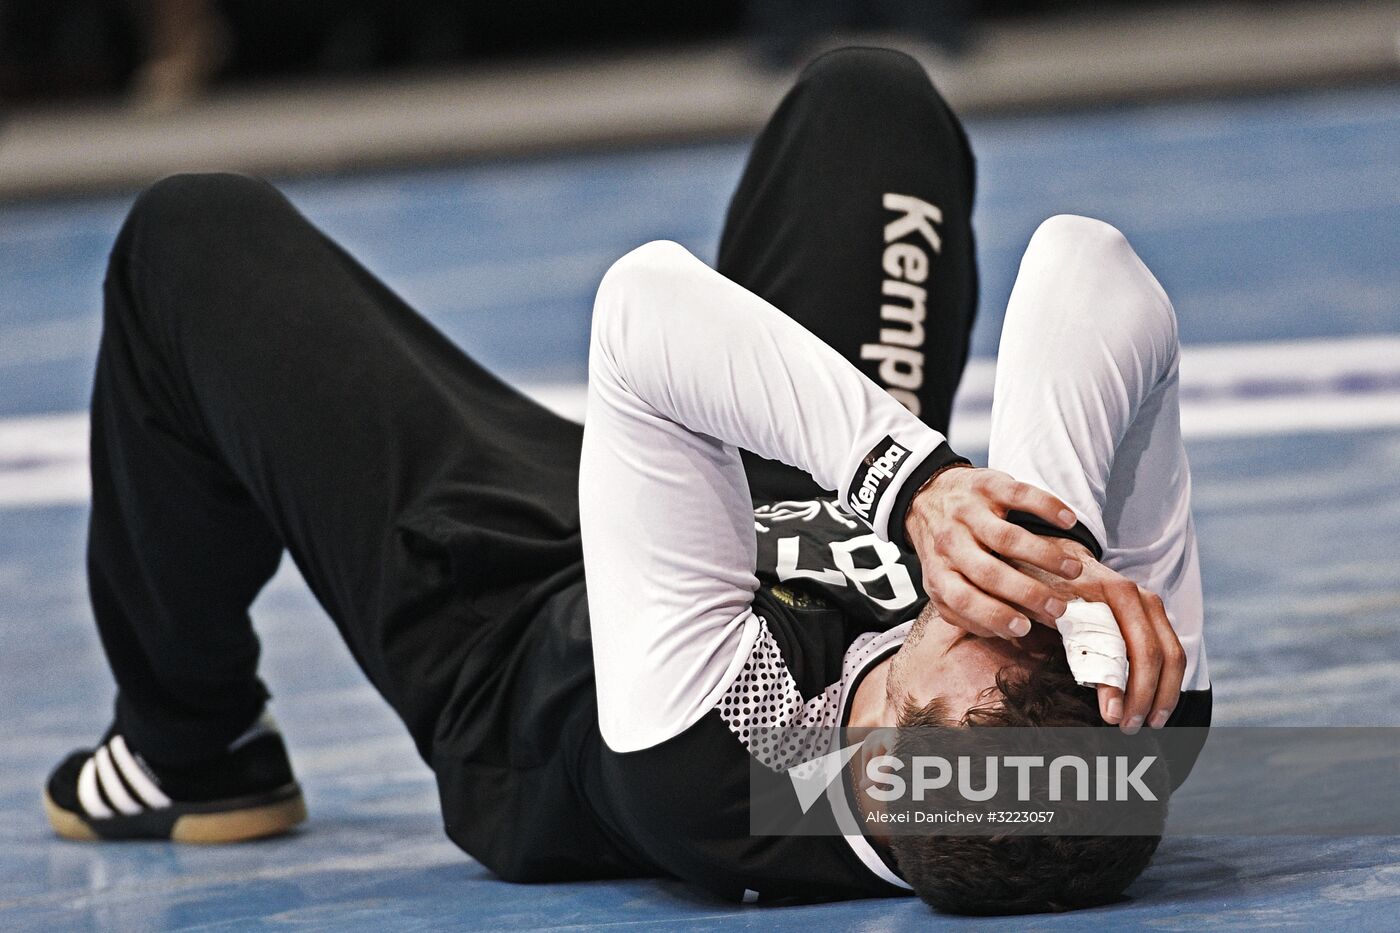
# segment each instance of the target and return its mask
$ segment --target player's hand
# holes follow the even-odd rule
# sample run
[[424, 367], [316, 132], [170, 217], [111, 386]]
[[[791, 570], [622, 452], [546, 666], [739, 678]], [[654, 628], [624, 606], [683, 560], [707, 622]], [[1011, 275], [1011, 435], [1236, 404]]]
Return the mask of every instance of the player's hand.
[[1065, 580], [1077, 578], [1083, 566], [1078, 558], [1067, 556], [1052, 542], [1006, 521], [1008, 511], [1025, 511], [1066, 530], [1075, 524], [1075, 515], [1060, 499], [997, 470], [955, 466], [937, 474], [912, 500], [905, 524], [906, 536], [920, 558], [924, 587], [938, 613], [947, 621], [979, 636], [1019, 637], [1029, 632], [1031, 618], [1050, 626], [1065, 610], [1066, 602], [1049, 585], [1006, 563], [1014, 559]]
[[1126, 695], [1116, 687], [1100, 684], [1097, 689], [1101, 715], [1107, 723], [1118, 724], [1125, 733], [1136, 733], [1144, 723], [1154, 728], [1162, 728], [1177, 704], [1186, 667], [1186, 655], [1170, 622], [1161, 598], [1098, 562], [1081, 543], [1065, 539], [1053, 539], [1053, 544], [1066, 559], [1078, 559], [1083, 569], [1077, 578], [1056, 580], [1041, 576], [1060, 597], [1107, 604], [1119, 626], [1127, 649], [1129, 668]]

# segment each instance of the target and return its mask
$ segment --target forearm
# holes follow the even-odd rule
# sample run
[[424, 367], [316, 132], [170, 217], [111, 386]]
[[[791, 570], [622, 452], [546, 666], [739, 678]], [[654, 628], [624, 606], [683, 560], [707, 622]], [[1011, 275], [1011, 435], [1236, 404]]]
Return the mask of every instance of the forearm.
[[823, 487], [835, 491], [852, 511], [884, 538], [901, 541], [903, 513], [896, 514], [896, 499], [907, 507], [909, 497], [935, 468], [957, 460], [942, 435], [916, 418], [835, 351], [762, 299], [717, 274], [674, 243], [656, 242], [635, 250], [613, 267], [600, 288], [595, 323], [604, 360], [634, 396], [658, 416], [720, 441], [805, 470]]

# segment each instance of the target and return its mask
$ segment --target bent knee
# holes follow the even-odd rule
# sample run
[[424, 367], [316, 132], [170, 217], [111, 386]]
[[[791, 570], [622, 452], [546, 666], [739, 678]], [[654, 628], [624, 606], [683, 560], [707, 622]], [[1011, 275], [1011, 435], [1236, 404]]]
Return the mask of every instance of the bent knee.
[[797, 83], [804, 91], [856, 104], [864, 112], [872, 109], [878, 112], [891, 105], [908, 99], [942, 102], [926, 71], [915, 59], [904, 53], [888, 49], [858, 47], [837, 49], [819, 56], [804, 69]]
[[133, 203], [112, 258], [125, 249], [137, 251], [148, 261], [169, 262], [185, 255], [200, 254], [207, 245], [226, 249], [237, 241], [240, 235], [256, 236], [260, 215], [291, 209], [283, 196], [267, 182], [250, 176], [228, 173], [170, 175], [148, 187]]
[[805, 67], [798, 83], [836, 90], [855, 88], [873, 91], [903, 86], [931, 86], [927, 74], [917, 61], [905, 53], [889, 49], [861, 47], [849, 47], [834, 50], [818, 56]]
[[848, 48], [826, 53], [808, 65], [784, 105], [789, 110], [786, 119], [806, 128], [817, 137], [844, 140], [836, 149], [858, 159], [887, 158], [890, 150], [909, 149], [931, 165], [946, 165], [954, 171], [970, 171], [971, 153], [959, 120], [933, 84], [922, 65], [904, 53], [886, 49]]
[[240, 230], [252, 228], [257, 217], [270, 211], [287, 209], [287, 202], [278, 190], [261, 179], [229, 172], [211, 172], [207, 174], [169, 175], [143, 191], [127, 216], [126, 223], [140, 248], [160, 247], [165, 244], [177, 244], [186, 249], [195, 248], [203, 241], [218, 240], [227, 242]]
[[144, 219], [149, 215], [163, 222], [177, 221], [189, 217], [206, 217], [214, 213], [222, 213], [248, 207], [270, 196], [280, 197], [274, 188], [266, 182], [250, 176], [231, 173], [181, 173], [165, 177], [145, 189], [132, 206], [129, 216]]

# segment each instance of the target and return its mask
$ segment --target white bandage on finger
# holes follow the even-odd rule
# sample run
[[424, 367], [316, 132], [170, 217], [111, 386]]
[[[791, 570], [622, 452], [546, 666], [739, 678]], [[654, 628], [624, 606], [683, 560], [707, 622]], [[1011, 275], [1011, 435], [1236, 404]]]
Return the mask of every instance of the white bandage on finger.
[[1104, 684], [1124, 689], [1127, 683], [1128, 661], [1125, 644], [1118, 624], [1108, 605], [1076, 599], [1069, 603], [1065, 612], [1055, 623], [1063, 639], [1070, 668], [1077, 682], [1085, 686]]

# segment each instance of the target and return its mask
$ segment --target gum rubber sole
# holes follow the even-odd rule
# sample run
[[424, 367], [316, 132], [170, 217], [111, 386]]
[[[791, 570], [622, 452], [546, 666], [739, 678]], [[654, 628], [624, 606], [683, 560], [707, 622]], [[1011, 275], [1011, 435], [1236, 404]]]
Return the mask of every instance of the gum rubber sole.
[[[169, 835], [171, 841], [192, 844], [230, 843], [272, 836], [287, 832], [308, 818], [304, 798], [298, 793], [293, 797], [273, 803], [223, 812], [183, 814], [176, 819]], [[102, 841], [101, 837], [77, 814], [59, 807], [45, 790], [43, 797], [44, 809], [51, 825], [58, 835], [67, 839], [81, 841]]]
[[45, 812], [52, 827], [58, 835], [64, 838], [79, 841], [98, 841], [99, 837], [75, 814], [59, 807], [54, 803], [46, 789], [43, 794], [43, 804]]
[[177, 819], [171, 834], [172, 841], [196, 844], [211, 844], [233, 842], [273, 836], [287, 832], [308, 818], [303, 797], [299, 794], [292, 798], [275, 803], [217, 814], [186, 814]]

